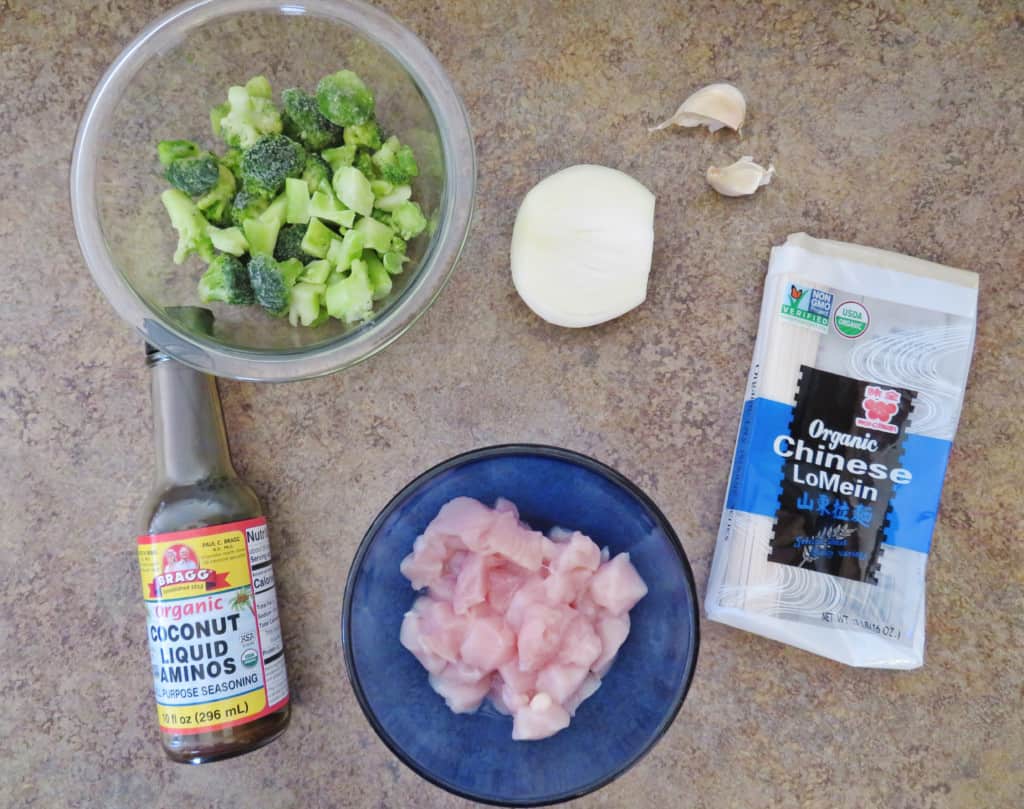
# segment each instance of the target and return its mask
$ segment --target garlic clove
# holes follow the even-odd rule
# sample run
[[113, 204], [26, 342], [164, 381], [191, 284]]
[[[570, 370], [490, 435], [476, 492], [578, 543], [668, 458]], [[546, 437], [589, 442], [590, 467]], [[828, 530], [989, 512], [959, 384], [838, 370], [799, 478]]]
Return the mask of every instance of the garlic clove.
[[706, 178], [709, 184], [720, 194], [732, 197], [751, 195], [760, 187], [769, 184], [775, 173], [775, 167], [771, 164], [766, 168], [754, 162], [752, 156], [744, 156], [733, 164], [720, 168], [713, 166], [706, 171]]
[[648, 130], [652, 132], [674, 125], [686, 127], [706, 126], [712, 133], [725, 126], [739, 132], [744, 120], [746, 109], [746, 101], [741, 91], [733, 85], [726, 83], [715, 83], [699, 89], [687, 98], [672, 117]]

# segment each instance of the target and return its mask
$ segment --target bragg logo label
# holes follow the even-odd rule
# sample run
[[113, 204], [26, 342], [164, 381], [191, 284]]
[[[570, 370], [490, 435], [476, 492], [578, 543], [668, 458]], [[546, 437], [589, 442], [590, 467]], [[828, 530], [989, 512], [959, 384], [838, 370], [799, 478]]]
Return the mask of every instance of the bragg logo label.
[[149, 598], [156, 598], [165, 594], [165, 589], [172, 588], [175, 592], [192, 593], [221, 588], [227, 586], [227, 573], [217, 573], [214, 569], [202, 567], [194, 550], [186, 544], [176, 544], [167, 548], [163, 553], [161, 573], [155, 576], [150, 584]]
[[865, 394], [861, 406], [866, 416], [856, 418], [855, 422], [857, 426], [866, 429], [875, 430], [895, 435], [899, 430], [898, 426], [891, 424], [892, 419], [900, 409], [901, 391], [868, 385], [865, 390]]

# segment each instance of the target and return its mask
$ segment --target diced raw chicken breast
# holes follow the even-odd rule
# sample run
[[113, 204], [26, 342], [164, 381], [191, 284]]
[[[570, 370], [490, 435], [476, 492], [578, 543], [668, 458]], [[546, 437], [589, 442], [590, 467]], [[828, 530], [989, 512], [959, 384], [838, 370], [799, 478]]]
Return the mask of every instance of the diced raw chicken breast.
[[485, 679], [489, 679], [489, 672], [482, 668], [471, 665], [465, 661], [461, 661], [456, 663], [449, 663], [439, 675], [452, 682], [467, 685], [474, 685]]
[[490, 689], [490, 682], [486, 679], [481, 680], [474, 684], [468, 684], [459, 682], [442, 674], [429, 674], [429, 682], [434, 691], [443, 697], [449, 709], [456, 713], [470, 713], [477, 710]]
[[519, 516], [519, 511], [515, 504], [504, 498], [499, 497], [496, 501], [494, 507], [494, 511], [501, 513], [512, 513], [518, 522]]
[[525, 610], [535, 603], [547, 603], [545, 582], [537, 577], [531, 577], [523, 584], [513, 596], [505, 613], [505, 619], [509, 626], [518, 632], [522, 624]]
[[433, 674], [439, 673], [445, 667], [446, 663], [442, 658], [424, 649], [421, 642], [420, 616], [411, 610], [405, 614], [400, 631], [400, 641], [403, 646], [414, 655], [427, 671]]
[[464, 614], [472, 607], [485, 601], [487, 594], [487, 557], [480, 554], [471, 554], [462, 564], [457, 579], [452, 599], [452, 606], [455, 613]]
[[552, 663], [540, 670], [537, 676], [536, 686], [538, 691], [549, 694], [556, 702], [563, 704], [581, 687], [589, 672], [588, 668], [581, 666], [577, 666], [558, 663]]
[[461, 659], [466, 663], [489, 672], [493, 671], [513, 658], [516, 648], [516, 637], [514, 632], [508, 628], [500, 617], [488, 617], [486, 618], [471, 618], [460, 649]]
[[576, 532], [556, 526], [549, 530], [548, 536], [552, 541], [557, 543], [566, 541]]
[[520, 525], [517, 518], [509, 511], [497, 515], [485, 539], [489, 553], [494, 553], [529, 571], [539, 570], [543, 561], [544, 543], [547, 539], [541, 533], [525, 529]]
[[601, 686], [602, 682], [600, 678], [593, 674], [589, 673], [578, 690], [567, 700], [563, 704], [570, 716], [574, 716], [580, 705], [597, 691]]
[[586, 589], [593, 575], [590, 570], [580, 569], [572, 569], [568, 570], [553, 570], [549, 576], [544, 581], [546, 600], [552, 604], [569, 604], [575, 601]]
[[629, 611], [647, 594], [648, 588], [630, 561], [628, 553], [621, 553], [600, 568], [590, 582], [590, 592], [594, 602], [617, 616]]
[[514, 715], [512, 740], [535, 740], [549, 737], [570, 725], [570, 717], [567, 711], [547, 694], [539, 693], [532, 698], [528, 706], [517, 711]]
[[444, 601], [435, 601], [428, 597], [420, 597], [414, 606], [414, 611], [418, 612], [421, 618], [420, 629], [420, 643], [423, 648], [449, 662], [457, 662], [460, 649], [468, 622], [466, 618], [454, 614], [449, 603]]
[[487, 600], [491, 607], [497, 611], [503, 613], [507, 611], [514, 595], [525, 580], [526, 572], [510, 564], [501, 564], [490, 569], [487, 576], [488, 590]]
[[562, 638], [562, 644], [557, 658], [560, 663], [576, 665], [588, 670], [601, 656], [603, 648], [603, 643], [591, 620], [582, 614], [577, 614], [567, 626]]
[[566, 614], [568, 608], [554, 608], [542, 603], [532, 603], [525, 609], [521, 626], [518, 632], [517, 643], [517, 650], [520, 668], [525, 671], [538, 669], [542, 667], [558, 653], [563, 632], [568, 621]]
[[438, 514], [427, 528], [426, 535], [452, 535], [458, 537], [468, 549], [478, 552], [485, 552], [483, 537], [490, 529], [495, 520], [495, 512], [476, 500], [465, 497], [457, 497], [443, 506]]
[[578, 532], [573, 532], [567, 542], [561, 547], [554, 560], [553, 571], [569, 571], [577, 569], [583, 569], [589, 571], [596, 571], [601, 563], [601, 552], [597, 545], [588, 537]]
[[606, 615], [598, 619], [596, 627], [597, 633], [601, 640], [602, 650], [600, 655], [590, 667], [600, 678], [604, 676], [622, 645], [628, 636], [630, 629], [630, 619], [627, 613], [619, 616], [611, 615]]
[[441, 577], [445, 561], [448, 555], [448, 550], [443, 541], [433, 540], [422, 534], [415, 540], [412, 553], [405, 557], [400, 566], [401, 574], [409, 579], [413, 589], [419, 590], [430, 585]]
[[512, 715], [513, 711], [505, 702], [502, 694], [504, 690], [505, 686], [500, 676], [497, 676], [493, 678], [487, 698], [498, 712], [506, 716]]

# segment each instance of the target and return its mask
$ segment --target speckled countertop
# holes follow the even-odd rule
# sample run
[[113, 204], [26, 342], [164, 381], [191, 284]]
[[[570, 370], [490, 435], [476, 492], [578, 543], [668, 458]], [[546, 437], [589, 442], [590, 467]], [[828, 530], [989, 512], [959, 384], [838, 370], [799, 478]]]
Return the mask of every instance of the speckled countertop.
[[[123, 45], [168, 3], [0, 0], [0, 261], [6, 276], [0, 307], [0, 552], [5, 560], [0, 578], [0, 805], [15, 807], [450, 807], [467, 805], [418, 779], [379, 743], [355, 703], [339, 657], [338, 622], [344, 577], [363, 530], [396, 489], [423, 469], [457, 452], [490, 443], [526, 440], [565, 445], [607, 461], [646, 487], [682, 535], [703, 594], [746, 377], [769, 248], [795, 230], [887, 248], [978, 271], [982, 279], [979, 332], [966, 403], [949, 470], [929, 574], [927, 665], [912, 674], [853, 670], [718, 624], [704, 623], [702, 654], [691, 694], [670, 733], [640, 765], [580, 807], [1011, 807], [1024, 805], [1022, 672], [1024, 417], [1024, 11], [1014, 2], [884, 3], [771, 2], [740, 12], [738, 3], [386, 2], [434, 50], [463, 94], [475, 130], [479, 161], [478, 211], [463, 261], [440, 301], [407, 336], [376, 359], [342, 375], [286, 386], [221, 383], [236, 465], [263, 496], [271, 518], [295, 709], [292, 726], [278, 742], [250, 756], [198, 769], [165, 762], [157, 744], [132, 537], [152, 464], [148, 392], [139, 339], [117, 319], [82, 265], [71, 222], [66, 181], [74, 128], [97, 78]], [[525, 191], [543, 175], [578, 161], [626, 169], [657, 193], [657, 237], [649, 300], [622, 320], [578, 333], [546, 326], [519, 303], [509, 278], [507, 252], [514, 213]], [[744, 136], [646, 132], [696, 86], [721, 78], [741, 85], [751, 102]], [[726, 201], [707, 189], [699, 172], [710, 163], [744, 154], [774, 159], [779, 179], [752, 200]]]

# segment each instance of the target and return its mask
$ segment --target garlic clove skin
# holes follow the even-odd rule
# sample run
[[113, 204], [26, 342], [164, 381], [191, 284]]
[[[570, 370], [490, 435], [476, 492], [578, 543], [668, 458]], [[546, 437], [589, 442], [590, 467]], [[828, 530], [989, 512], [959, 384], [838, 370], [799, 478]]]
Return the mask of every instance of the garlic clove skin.
[[721, 168], [713, 166], [706, 171], [706, 178], [709, 184], [719, 193], [725, 196], [734, 197], [752, 195], [759, 187], [769, 184], [775, 173], [775, 167], [771, 164], [766, 168], [754, 162], [752, 156], [744, 156], [732, 164]]
[[706, 126], [712, 133], [724, 127], [739, 131], [745, 119], [746, 107], [745, 97], [739, 89], [729, 83], [715, 83], [699, 89], [687, 98], [672, 117], [648, 130], [652, 132], [674, 125], [686, 127]]

